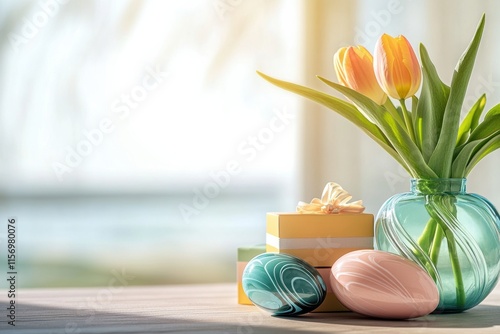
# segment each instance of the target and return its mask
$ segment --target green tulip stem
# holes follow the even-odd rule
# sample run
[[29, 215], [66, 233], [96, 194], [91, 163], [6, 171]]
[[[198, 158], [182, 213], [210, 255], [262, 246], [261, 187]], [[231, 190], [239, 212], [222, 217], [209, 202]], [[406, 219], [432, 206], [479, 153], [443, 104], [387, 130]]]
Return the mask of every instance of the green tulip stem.
[[402, 111], [406, 127], [408, 133], [413, 142], [416, 142], [415, 135], [413, 129], [412, 120], [411, 122], [410, 114], [406, 107], [404, 99], [401, 99], [400, 102], [402, 109]]
[[430, 254], [431, 248], [434, 238], [435, 231], [437, 224], [431, 217], [427, 223], [420, 237], [418, 238], [417, 242], [419, 249], [414, 249], [413, 254], [418, 258], [421, 265], [425, 267], [430, 276], [436, 281], [436, 274], [432, 267], [432, 263], [426, 259], [428, 258], [422, 255], [422, 253], [426, 254]]
[[425, 227], [422, 234], [421, 235], [418, 240], [418, 244], [423, 251], [428, 254], [429, 254], [431, 248], [431, 244], [433, 240], [436, 228], [437, 223], [435, 222], [433, 218], [430, 218]]
[[456, 290], [457, 300], [457, 306], [462, 308], [465, 304], [466, 299], [464, 286], [462, 274], [457, 252], [454, 234], [451, 230], [447, 229], [445, 233], [448, 245], [450, 261], [451, 261], [452, 270], [454, 274]]
[[429, 251], [429, 255], [432, 262], [436, 267], [437, 265], [438, 259], [442, 241], [444, 236], [443, 229], [437, 224], [436, 226], [434, 235], [430, 250]]

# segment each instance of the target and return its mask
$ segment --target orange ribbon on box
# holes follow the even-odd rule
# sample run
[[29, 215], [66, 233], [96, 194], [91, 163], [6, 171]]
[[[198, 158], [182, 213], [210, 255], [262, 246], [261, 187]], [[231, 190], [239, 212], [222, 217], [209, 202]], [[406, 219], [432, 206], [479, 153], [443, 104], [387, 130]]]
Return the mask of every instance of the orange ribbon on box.
[[362, 213], [365, 209], [360, 200], [351, 203], [347, 203], [352, 199], [352, 196], [339, 185], [333, 182], [329, 182], [324, 188], [321, 199], [315, 198], [309, 203], [299, 202], [297, 208], [297, 212], [309, 214], [327, 214], [350, 213]]

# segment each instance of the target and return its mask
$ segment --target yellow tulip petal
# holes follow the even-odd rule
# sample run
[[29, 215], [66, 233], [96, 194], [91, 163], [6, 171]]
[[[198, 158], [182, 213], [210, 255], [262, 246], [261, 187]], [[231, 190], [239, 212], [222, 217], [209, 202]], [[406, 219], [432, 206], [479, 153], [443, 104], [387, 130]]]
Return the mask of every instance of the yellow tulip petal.
[[378, 39], [376, 46], [374, 60], [374, 68], [376, 79], [384, 91], [390, 96], [397, 99], [405, 99], [415, 94], [419, 88], [421, 80], [421, 73], [420, 66], [412, 47], [406, 38], [401, 35], [395, 38], [385, 34]]
[[342, 85], [347, 86], [347, 82], [343, 66], [343, 62], [347, 48], [343, 47], [336, 52], [334, 56], [334, 67], [337, 77], [339, 81]]
[[373, 68], [373, 57], [367, 49], [361, 46], [349, 47], [340, 49], [334, 56], [334, 67], [340, 83], [345, 86], [355, 90], [371, 99], [375, 102], [379, 104], [385, 103], [387, 96], [381, 88], [376, 79]]

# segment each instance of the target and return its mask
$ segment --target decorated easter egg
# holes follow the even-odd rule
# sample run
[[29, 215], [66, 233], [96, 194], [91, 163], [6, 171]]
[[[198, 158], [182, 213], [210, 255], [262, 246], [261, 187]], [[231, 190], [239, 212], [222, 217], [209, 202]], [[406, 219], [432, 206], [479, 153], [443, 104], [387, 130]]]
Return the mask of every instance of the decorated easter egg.
[[326, 295], [326, 286], [322, 278], [316, 269], [301, 259], [289, 255], [273, 253], [263, 253], [253, 258], [247, 265], [242, 276], [242, 282], [243, 288], [249, 299], [257, 306], [264, 310], [269, 312], [274, 315], [286, 316], [299, 315], [312, 311], [322, 303]]
[[352, 311], [372, 317], [394, 319], [407, 319], [426, 315], [435, 310], [439, 302], [439, 293], [436, 285], [428, 273], [415, 263], [403, 257], [391, 253], [373, 250], [359, 250], [344, 255], [335, 262], [331, 270], [330, 282], [333, 290], [341, 303]]

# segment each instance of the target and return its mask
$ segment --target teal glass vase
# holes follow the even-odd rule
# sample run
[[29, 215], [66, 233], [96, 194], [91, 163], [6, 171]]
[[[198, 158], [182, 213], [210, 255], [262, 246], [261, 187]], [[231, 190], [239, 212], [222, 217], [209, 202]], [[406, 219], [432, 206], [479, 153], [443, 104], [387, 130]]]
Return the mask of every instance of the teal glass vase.
[[375, 229], [375, 249], [382, 250], [401, 255], [417, 263], [426, 270], [436, 283], [440, 294], [440, 302], [434, 313], [451, 313], [464, 311], [477, 305], [495, 288], [500, 272], [500, 217], [493, 205], [484, 197], [466, 192], [466, 179], [411, 179], [411, 192], [394, 195], [384, 203], [377, 215]]

